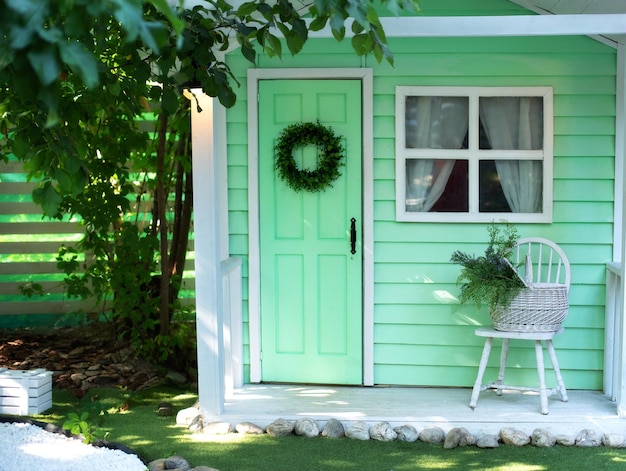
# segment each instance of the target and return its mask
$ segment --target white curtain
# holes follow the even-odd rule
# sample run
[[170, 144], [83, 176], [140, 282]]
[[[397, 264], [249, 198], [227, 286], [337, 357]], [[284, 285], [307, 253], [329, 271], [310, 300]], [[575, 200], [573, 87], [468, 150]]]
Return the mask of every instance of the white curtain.
[[[535, 150], [542, 149], [543, 141], [543, 110], [541, 97], [480, 97], [480, 117], [492, 149], [503, 150]], [[542, 211], [542, 196], [543, 166], [541, 161], [533, 160], [514, 160], [508, 161], [495, 159], [495, 163], [502, 190], [512, 212], [523, 213], [536, 213]]]
[[[429, 97], [415, 96], [406, 98], [406, 147], [424, 149], [457, 149], [461, 147], [468, 128], [468, 97]], [[454, 165], [455, 160], [415, 159], [406, 159], [406, 210], [412, 212], [428, 212], [441, 196], [446, 186]]]

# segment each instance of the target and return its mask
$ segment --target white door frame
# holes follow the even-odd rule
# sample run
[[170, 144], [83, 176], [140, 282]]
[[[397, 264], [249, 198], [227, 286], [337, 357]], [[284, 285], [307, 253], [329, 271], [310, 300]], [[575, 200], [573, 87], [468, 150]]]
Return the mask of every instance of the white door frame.
[[249, 239], [248, 270], [250, 369], [250, 383], [257, 383], [261, 381], [260, 282], [260, 264], [258, 162], [258, 81], [265, 79], [349, 79], [362, 80], [362, 188], [363, 224], [362, 228], [363, 280], [363, 385], [374, 385], [373, 337], [374, 283], [373, 253], [373, 70], [368, 68], [347, 68], [345, 69], [249, 69], [247, 78], [248, 92], [248, 225]]

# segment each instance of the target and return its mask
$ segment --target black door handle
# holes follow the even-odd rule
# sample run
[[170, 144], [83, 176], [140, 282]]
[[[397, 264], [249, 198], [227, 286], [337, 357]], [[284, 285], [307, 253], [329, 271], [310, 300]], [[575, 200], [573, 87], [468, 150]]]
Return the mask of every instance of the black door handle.
[[356, 242], [357, 238], [356, 229], [356, 220], [355, 218], [351, 218], [350, 238], [351, 244], [351, 254], [355, 254], [356, 252]]

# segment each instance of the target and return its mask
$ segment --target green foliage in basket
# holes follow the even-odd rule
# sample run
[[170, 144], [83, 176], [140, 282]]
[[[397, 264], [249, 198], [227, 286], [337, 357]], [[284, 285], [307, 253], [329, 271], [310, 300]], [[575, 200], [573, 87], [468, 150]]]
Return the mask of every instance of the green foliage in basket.
[[488, 230], [490, 238], [489, 243], [484, 255], [476, 256], [459, 251], [455, 251], [451, 257], [451, 262], [459, 264], [462, 268], [457, 283], [462, 283], [459, 299], [461, 305], [472, 301], [479, 307], [483, 304], [487, 304], [490, 310], [494, 310], [498, 305], [506, 307], [525, 285], [515, 271], [509, 260], [509, 256], [519, 237], [516, 228], [512, 225], [505, 223], [502, 229], [494, 223], [489, 226]]

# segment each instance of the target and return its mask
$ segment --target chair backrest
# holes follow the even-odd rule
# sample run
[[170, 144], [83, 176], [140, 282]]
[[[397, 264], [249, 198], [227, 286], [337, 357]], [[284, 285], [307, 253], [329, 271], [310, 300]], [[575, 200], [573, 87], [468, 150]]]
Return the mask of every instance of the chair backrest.
[[571, 277], [570, 264], [563, 250], [555, 243], [547, 239], [536, 237], [519, 239], [512, 252], [515, 267], [521, 277], [529, 287], [536, 286], [542, 286], [559, 285], [566, 286], [569, 291]]

